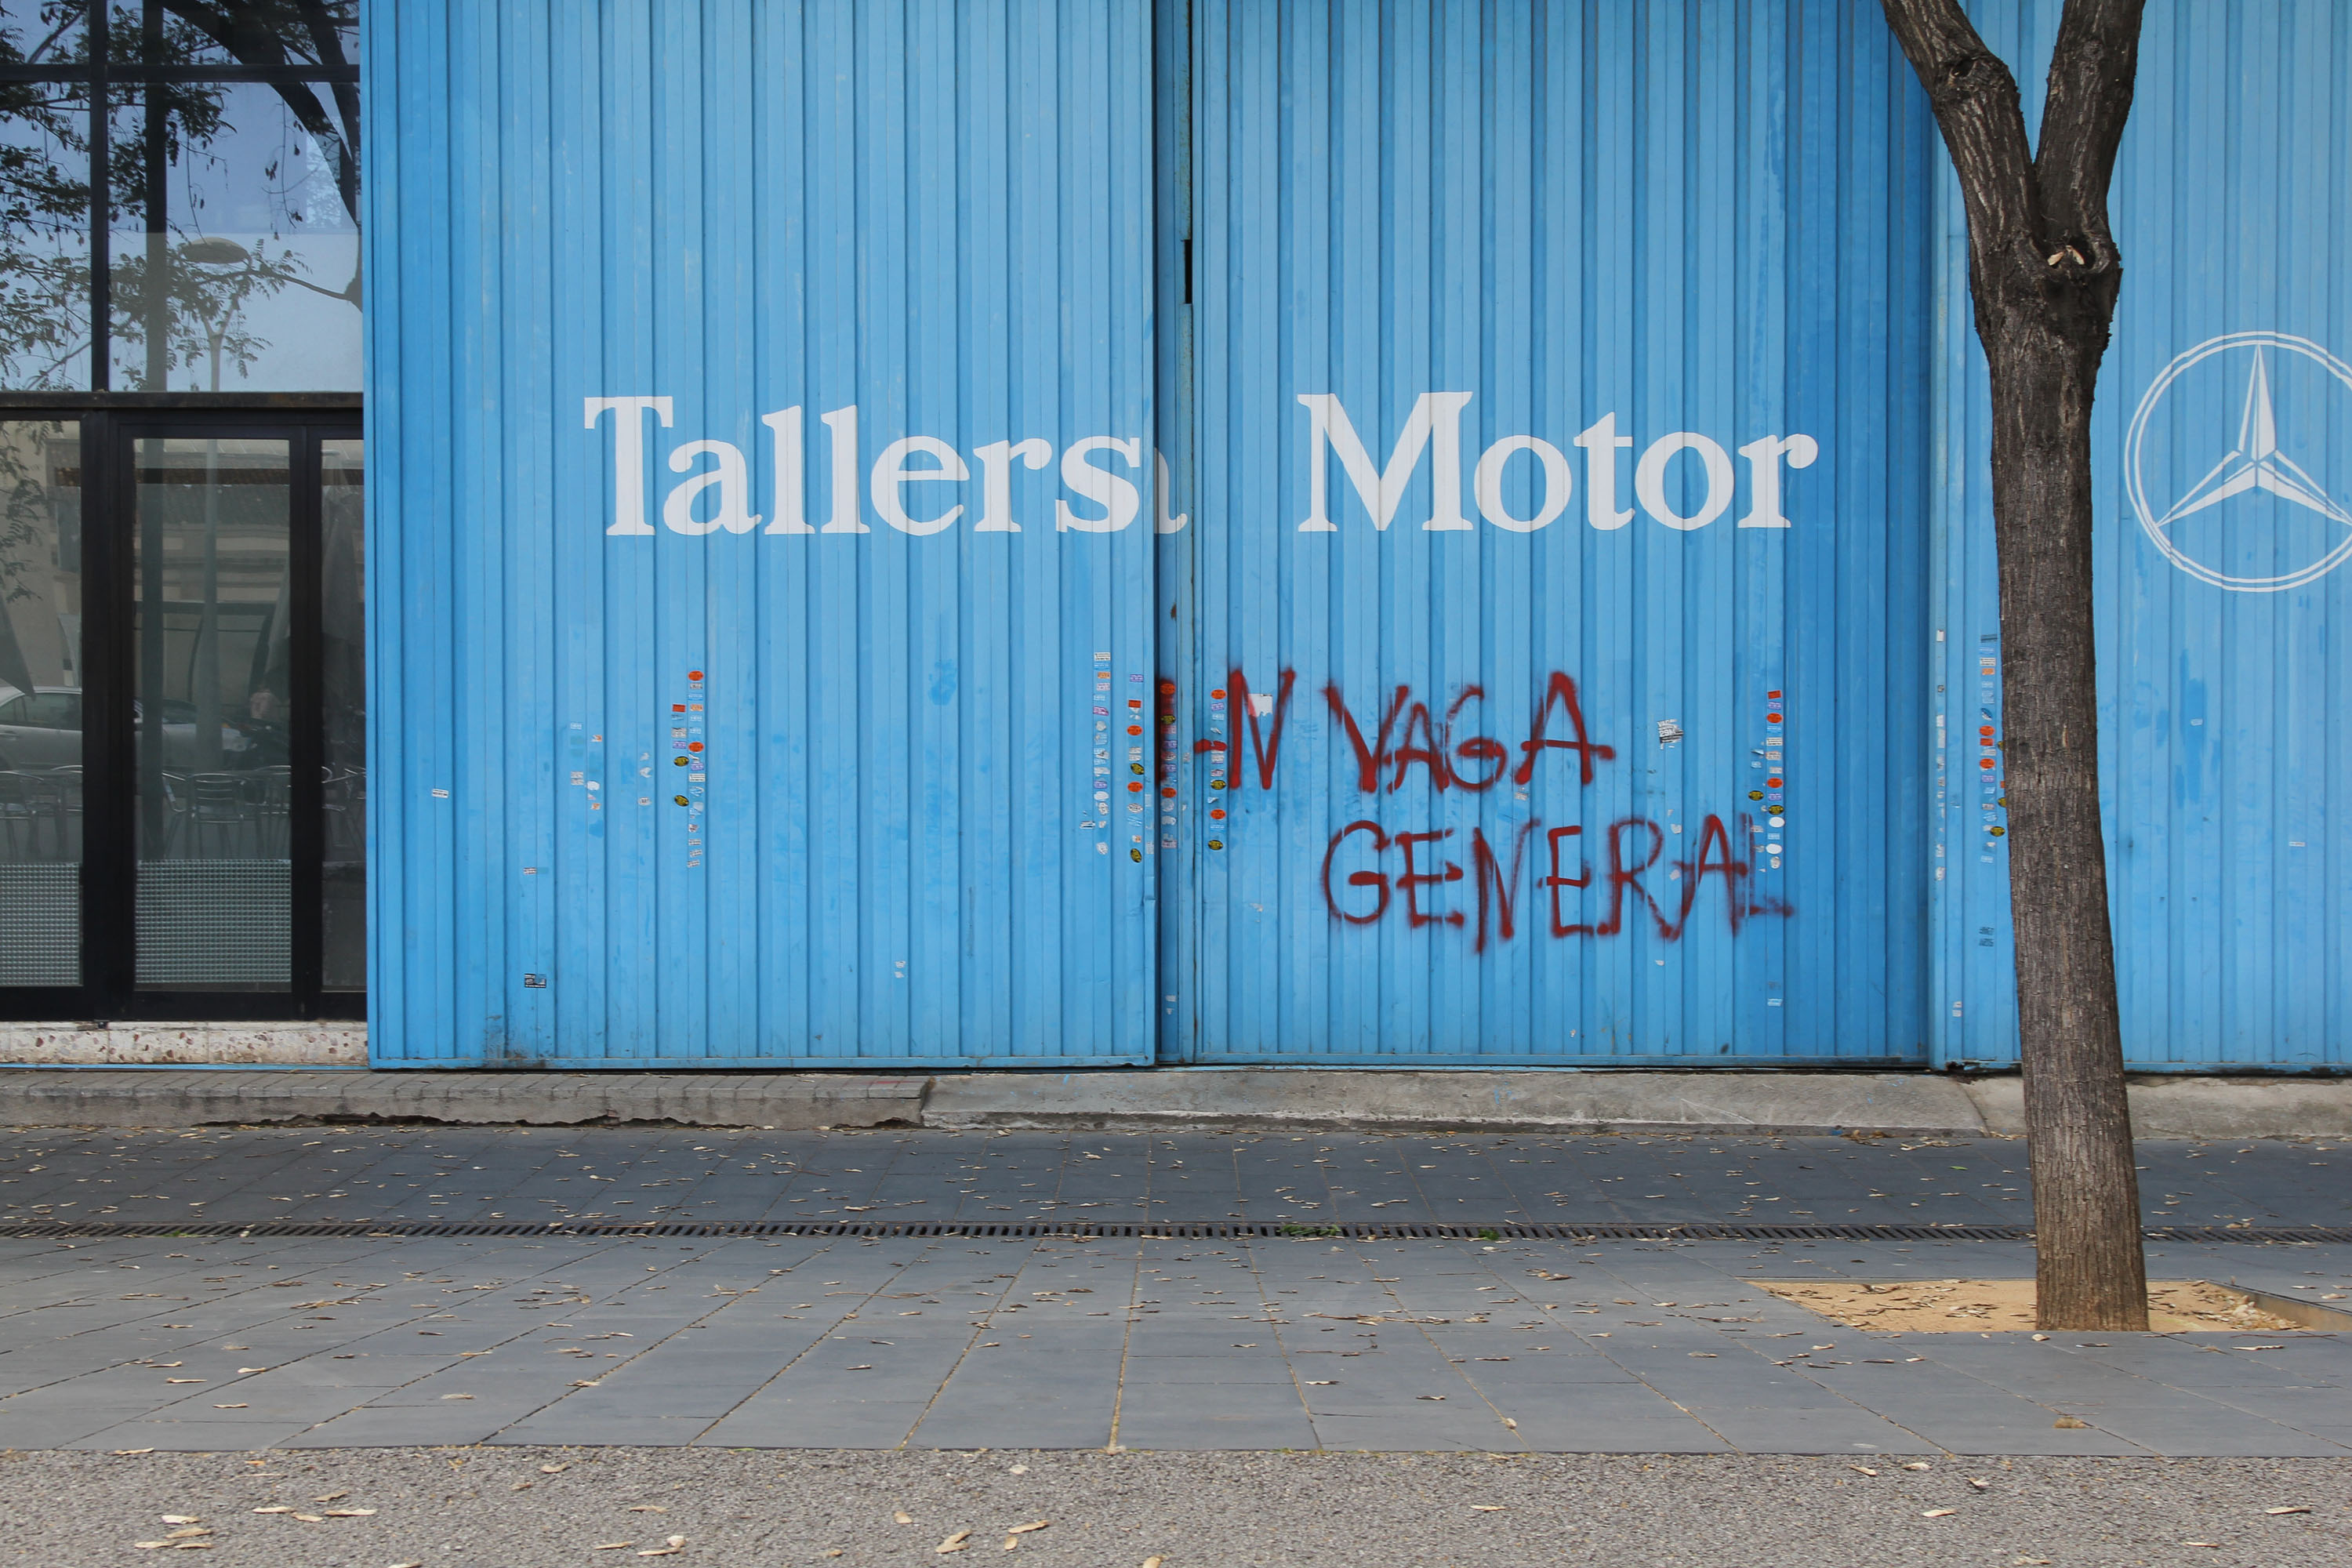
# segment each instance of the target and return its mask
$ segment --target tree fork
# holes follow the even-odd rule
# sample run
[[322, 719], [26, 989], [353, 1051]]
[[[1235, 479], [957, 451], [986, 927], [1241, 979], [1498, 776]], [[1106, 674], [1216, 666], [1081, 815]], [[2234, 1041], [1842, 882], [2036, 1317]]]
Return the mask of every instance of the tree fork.
[[1989, 365], [1993, 419], [1991, 457], [2005, 711], [2004, 769], [2026, 1117], [2036, 1213], [2038, 1322], [2045, 1329], [2131, 1331], [2147, 1328], [2145, 1264], [2120, 1034], [2098, 785], [2090, 415], [2122, 273], [2106, 216], [2106, 190], [2132, 95], [2143, 0], [2067, 0], [2052, 58], [2040, 145], [2030, 151], [2015, 78], [1976, 32], [1956, 0], [1882, 0], [1886, 16], [1926, 91], [1958, 175], [1967, 212], [1973, 310]]

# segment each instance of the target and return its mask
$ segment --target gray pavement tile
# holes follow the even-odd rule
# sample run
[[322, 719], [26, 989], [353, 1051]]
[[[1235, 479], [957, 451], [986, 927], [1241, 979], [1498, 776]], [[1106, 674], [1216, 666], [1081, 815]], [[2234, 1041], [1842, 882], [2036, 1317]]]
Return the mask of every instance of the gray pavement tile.
[[1122, 1418], [1118, 1433], [1119, 1447], [1127, 1449], [1172, 1451], [1208, 1451], [1235, 1449], [1311, 1449], [1319, 1446], [1318, 1429], [1303, 1412], [1295, 1410], [1286, 1413], [1193, 1413], [1165, 1411], [1139, 1412], [1133, 1419]]
[[1805, 1454], [1920, 1453], [1935, 1451], [1933, 1444], [1879, 1416], [1849, 1405], [1838, 1409], [1694, 1408], [1691, 1415], [1720, 1435], [1729, 1444], [1742, 1451]]
[[1012, 1402], [949, 1401], [944, 1397], [931, 1406], [906, 1440], [910, 1447], [956, 1449], [989, 1447], [1099, 1448], [1108, 1445], [1113, 1412], [1107, 1399], [1097, 1408], [1079, 1408], [1065, 1403], [1043, 1405]]
[[1593, 1415], [1571, 1411], [1517, 1415], [1518, 1442], [1533, 1451], [1566, 1453], [1701, 1453], [1730, 1451], [1730, 1445], [1703, 1424], [1687, 1416]]
[[903, 1443], [929, 1407], [924, 1400], [856, 1401], [802, 1395], [752, 1401], [706, 1429], [695, 1441], [701, 1447], [852, 1448], [896, 1447]]
[[1315, 1409], [1310, 1419], [1321, 1447], [1342, 1449], [1393, 1451], [1517, 1451], [1523, 1444], [1517, 1433], [1481, 1405], [1475, 1413], [1444, 1416]]
[[142, 1419], [110, 1426], [58, 1447], [105, 1451], [121, 1448], [149, 1448], [177, 1452], [205, 1452], [259, 1449], [273, 1447], [312, 1425], [310, 1418], [278, 1418], [256, 1420], [203, 1419]]
[[446, 1409], [362, 1407], [278, 1440], [276, 1447], [290, 1448], [359, 1447], [429, 1447], [466, 1445], [482, 1442], [509, 1419], [495, 1413], [454, 1413]]
[[2157, 1453], [2170, 1455], [2294, 1455], [2338, 1452], [2337, 1446], [2285, 1425], [2192, 1396], [2163, 1399], [2158, 1393], [2137, 1400], [2093, 1402], [2052, 1398], [2050, 1405]]
[[558, 1406], [501, 1428], [483, 1440], [495, 1446], [603, 1447], [667, 1447], [692, 1444], [712, 1425], [715, 1416], [654, 1413], [573, 1415], [565, 1405]]

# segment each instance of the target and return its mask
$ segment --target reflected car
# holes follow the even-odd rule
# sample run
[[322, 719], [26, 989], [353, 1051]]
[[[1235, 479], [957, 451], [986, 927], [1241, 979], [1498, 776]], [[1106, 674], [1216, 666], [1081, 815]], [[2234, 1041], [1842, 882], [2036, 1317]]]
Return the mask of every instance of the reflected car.
[[[78, 688], [37, 686], [31, 692], [0, 682], [0, 771], [79, 766], [82, 763], [83, 721], [81, 690]], [[219, 766], [226, 770], [242, 770], [284, 761], [286, 748], [279, 727], [259, 721], [222, 721]], [[197, 767], [197, 709], [189, 702], [167, 700], [162, 704], [165, 765], [177, 770]], [[133, 703], [134, 723], [142, 718], [142, 709]]]

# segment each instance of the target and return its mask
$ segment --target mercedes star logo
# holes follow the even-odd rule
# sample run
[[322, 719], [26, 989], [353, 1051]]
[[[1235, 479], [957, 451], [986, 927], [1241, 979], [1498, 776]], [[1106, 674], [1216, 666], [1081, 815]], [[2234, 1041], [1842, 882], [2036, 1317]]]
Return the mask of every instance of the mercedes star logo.
[[[2147, 389], [2130, 423], [2125, 451], [2126, 487], [2130, 502], [2147, 535], [2177, 567], [2205, 582], [2239, 592], [2274, 592], [2301, 586], [2321, 577], [2352, 554], [2352, 511], [2283, 447], [2273, 382], [2273, 360], [2304, 370], [2297, 389], [2311, 402], [2328, 391], [2320, 372], [2352, 392], [2352, 367], [2308, 340], [2263, 331], [2218, 336], [2177, 356]], [[2170, 392], [2194, 389], [2189, 416], [2158, 426], [2154, 416]], [[2222, 504], [2258, 494], [2273, 498], [2271, 518], [2233, 518]], [[2234, 440], [2213, 429], [2209, 412], [2222, 395], [2237, 405]], [[2200, 477], [2159, 508], [2166, 481], [2207, 462]], [[2294, 427], [2308, 436], [2326, 428], [2323, 409], [2305, 408]], [[2271, 524], [2259, 537], [2246, 531]]]

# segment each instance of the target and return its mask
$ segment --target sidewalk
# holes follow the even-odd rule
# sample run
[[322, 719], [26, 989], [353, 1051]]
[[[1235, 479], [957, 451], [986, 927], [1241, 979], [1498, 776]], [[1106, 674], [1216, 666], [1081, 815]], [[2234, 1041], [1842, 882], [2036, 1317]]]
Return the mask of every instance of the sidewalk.
[[[2352, 1335], [2321, 1331], [2123, 1336], [1857, 1332], [1757, 1289], [1757, 1279], [2021, 1277], [2032, 1266], [2023, 1244], [1911, 1239], [1478, 1241], [1475, 1226], [1644, 1217], [1938, 1225], [2027, 1219], [2021, 1145], [2000, 1140], [986, 1131], [832, 1132], [347, 1127], [192, 1133], [21, 1131], [0, 1138], [0, 1188], [12, 1215], [116, 1222], [203, 1215], [229, 1233], [145, 1238], [0, 1237], [0, 1447], [130, 1451], [490, 1445], [946, 1449], [1108, 1448], [2045, 1456], [2352, 1456]], [[2343, 1225], [2352, 1152], [2319, 1143], [2144, 1143], [2152, 1224]], [[2314, 1305], [2352, 1300], [2352, 1246], [2161, 1241], [2149, 1248], [2157, 1278], [2234, 1280]], [[801, 1221], [1150, 1219], [1118, 1236], [697, 1235], [696, 1226], [773, 1218]], [[523, 1219], [505, 1235], [299, 1237], [287, 1228], [331, 1220]], [[1454, 1239], [1334, 1240], [1321, 1226], [1399, 1216], [1474, 1228]], [[1291, 1236], [1182, 1238], [1171, 1226], [1242, 1215], [1291, 1225]], [[578, 1237], [565, 1222], [631, 1218], [679, 1227], [670, 1234]]]
[[[2014, 1135], [2022, 1131], [2021, 1082], [2015, 1075], [1554, 1069], [1150, 1068], [963, 1074], [520, 1072], [23, 1068], [0, 1070], [0, 1125], [152, 1127], [351, 1121], [554, 1126], [643, 1123], [797, 1130], [830, 1127], [1364, 1129], [1394, 1131], [1654, 1131], [1828, 1134], [1858, 1130], [1914, 1136]], [[2147, 1138], [2352, 1137], [2352, 1079], [2141, 1077], [2131, 1087], [2137, 1131]]]

